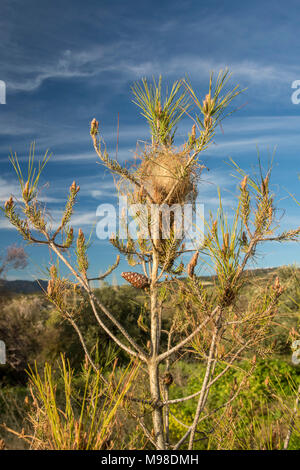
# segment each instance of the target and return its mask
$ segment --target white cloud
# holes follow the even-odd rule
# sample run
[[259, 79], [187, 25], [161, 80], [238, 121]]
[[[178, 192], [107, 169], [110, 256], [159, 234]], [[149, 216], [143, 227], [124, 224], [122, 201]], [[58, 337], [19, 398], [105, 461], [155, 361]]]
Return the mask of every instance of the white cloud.
[[14, 195], [18, 197], [20, 196], [20, 192], [19, 185], [15, 182], [11, 182], [7, 180], [0, 176], [0, 200], [2, 203], [8, 200], [11, 195]]
[[[14, 91], [24, 91], [26, 92], [36, 90], [46, 80], [50, 78], [69, 79], [87, 77], [93, 75], [99, 71], [99, 64], [103, 64], [103, 59], [106, 55], [109, 56], [108, 52], [112, 50], [112, 46], [106, 47], [101, 46], [96, 48], [85, 51], [78, 51], [75, 53], [69, 50], [63, 51], [55, 60], [50, 63], [35, 63], [32, 61], [25, 64], [15, 64], [15, 75], [23, 77], [18, 79], [12, 79], [7, 82], [7, 89]], [[101, 67], [102, 71], [107, 70], [105, 66]]]
[[281, 63], [270, 63], [251, 60], [229, 61], [221, 61], [207, 58], [194, 53], [186, 54], [180, 54], [172, 53], [169, 57], [141, 60], [143, 50], [145, 46], [144, 42], [139, 42], [134, 45], [129, 41], [117, 42], [112, 44], [95, 46], [88, 49], [69, 49], [59, 52], [57, 56], [48, 61], [40, 59], [37, 63], [33, 58], [27, 58], [27, 62], [16, 63], [10, 73], [10, 79], [6, 81], [8, 90], [19, 92], [31, 92], [39, 88], [46, 79], [64, 79], [69, 80], [85, 77], [88, 81], [91, 77], [102, 75], [108, 72], [119, 73], [119, 81], [124, 82], [145, 76], [151, 76], [162, 73], [166, 76], [181, 76], [183, 71], [187, 72], [191, 77], [198, 80], [202, 77], [206, 80], [211, 71], [217, 71], [230, 66], [230, 70], [236, 78], [240, 78], [249, 83], [265, 83], [265, 85], [292, 82], [299, 72], [297, 66]]
[[16, 230], [14, 226], [10, 223], [8, 219], [0, 214], [0, 230], [3, 229], [12, 230], [10, 229]]
[[[10, 196], [20, 199], [21, 195], [20, 185], [18, 184], [17, 177], [15, 181], [10, 181], [0, 176], [0, 202], [4, 202], [8, 200]], [[62, 202], [60, 198], [44, 195], [43, 196], [43, 192], [45, 188], [41, 187], [40, 189], [38, 198], [40, 202], [45, 203], [57, 203]]]

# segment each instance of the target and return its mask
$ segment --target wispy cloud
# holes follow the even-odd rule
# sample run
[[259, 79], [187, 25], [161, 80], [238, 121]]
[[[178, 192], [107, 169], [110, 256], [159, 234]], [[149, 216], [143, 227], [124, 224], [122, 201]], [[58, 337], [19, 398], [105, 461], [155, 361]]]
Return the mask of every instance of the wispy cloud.
[[[77, 227], [77, 228], [81, 227], [85, 227], [87, 226], [92, 228], [96, 223], [97, 221], [96, 215], [96, 211], [94, 210], [88, 210], [84, 211], [77, 211], [72, 218], [71, 223], [72, 227]], [[54, 230], [58, 228], [61, 218], [62, 213], [59, 211], [52, 211], [51, 215], [52, 217], [51, 223], [50, 221], [51, 226]]]
[[93, 51], [89, 50], [85, 51], [79, 51], [75, 53], [70, 50], [65, 50], [58, 56], [56, 60], [52, 60], [50, 63], [44, 62], [38, 64], [33, 62], [25, 64], [16, 65], [14, 69], [14, 74], [17, 79], [10, 79], [7, 84], [8, 89], [15, 91], [20, 91], [29, 92], [35, 90], [40, 87], [45, 80], [54, 78], [59, 79], [69, 79], [88, 77], [100, 72], [110, 69], [109, 65], [103, 65], [103, 59], [110, 56], [109, 51], [113, 49], [109, 47], [96, 47]]
[[[89, 135], [89, 122], [93, 117], [97, 117], [110, 156], [115, 159], [117, 136], [117, 117], [119, 112], [120, 122], [118, 149], [118, 161], [123, 162], [133, 159], [137, 140], [149, 140], [148, 129], [131, 100], [130, 85], [143, 76], [150, 78], [162, 74], [166, 84], [188, 74], [200, 100], [206, 94], [209, 73], [228, 66], [233, 75], [231, 84], [239, 83], [248, 90], [239, 97], [234, 105], [241, 109], [223, 122], [223, 131], [218, 129], [214, 144], [201, 156], [211, 171], [203, 174], [200, 183], [198, 200], [214, 211], [218, 206], [217, 188], [221, 186], [224, 205], [229, 212], [235, 206], [236, 182], [230, 175], [230, 169], [222, 162], [230, 156], [248, 170], [256, 160], [256, 145], [262, 150], [272, 150], [277, 145], [280, 161], [274, 172], [276, 183], [291, 187], [291, 192], [297, 194], [298, 150], [300, 146], [300, 108], [291, 104], [291, 82], [300, 77], [296, 58], [299, 52], [298, 23], [300, 8], [295, 1], [292, 8], [281, 7], [275, 2], [271, 10], [267, 4], [258, 0], [236, 6], [236, 2], [213, 2], [205, 7], [195, 0], [164, 2], [155, 1], [151, 9], [138, 1], [126, 2], [120, 0], [99, 2], [92, 0], [83, 6], [81, 0], [41, 2], [34, 0], [1, 0], [0, 37], [1, 80], [5, 80], [7, 85], [7, 105], [0, 107], [0, 150], [1, 158], [0, 199], [1, 205], [11, 194], [20, 195], [17, 183], [12, 179], [7, 156], [10, 150], [16, 151], [25, 170], [30, 142], [37, 140], [37, 158], [49, 148], [53, 155], [42, 176], [40, 199], [47, 204], [53, 227], [57, 227], [66, 201], [69, 186], [75, 178], [81, 189], [73, 220], [74, 227], [84, 227], [88, 232], [96, 222], [96, 208], [102, 201], [116, 203], [116, 193], [111, 175], [97, 161]], [[178, 129], [178, 146], [190, 131], [191, 124], [183, 121]], [[292, 209], [284, 199], [281, 206], [289, 209], [290, 218], [296, 215], [298, 208]], [[12, 228], [0, 214], [0, 228]], [[14, 237], [10, 232], [4, 234], [3, 241]], [[290, 176], [294, 170], [295, 184]]]
[[136, 45], [134, 49], [124, 42], [106, 46], [99, 46], [85, 50], [64, 50], [48, 63], [46, 58], [44, 61], [15, 64], [13, 71], [8, 75], [7, 86], [9, 92], [31, 92], [38, 89], [46, 80], [53, 79], [71, 80], [78, 79], [84, 79], [86, 83], [94, 77], [103, 76], [104, 81], [110, 79], [104, 75], [110, 73], [119, 73], [118, 81], [123, 81], [124, 84], [131, 80], [137, 79], [143, 76], [150, 76], [162, 74], [166, 77], [178, 78], [185, 71], [193, 79], [206, 81], [211, 71], [216, 71], [230, 67], [230, 71], [234, 74], [235, 80], [242, 80], [243, 84], [258, 84], [270, 87], [290, 83], [298, 77], [298, 66], [289, 64], [269, 62], [265, 59], [260, 61], [243, 59], [239, 60], [223, 61], [205, 57], [198, 54], [172, 54], [168, 57], [140, 60], [140, 51], [146, 44]]
[[[92, 228], [97, 222], [96, 215], [96, 211], [82, 211], [76, 213], [72, 218], [72, 224], [71, 222], [72, 227], [77, 228], [84, 227], [88, 227]], [[51, 217], [48, 217], [48, 227], [55, 231], [59, 227], [62, 214], [62, 212], [58, 211], [51, 211]], [[12, 230], [16, 231], [16, 228], [10, 223], [8, 219], [1, 215], [0, 216], [0, 229]]]
[[7, 180], [0, 176], [0, 200], [2, 203], [6, 201], [12, 195], [16, 195], [20, 196], [20, 191], [19, 186], [16, 182], [12, 182]]
[[[12, 196], [18, 200], [21, 196], [20, 186], [17, 181], [17, 178], [13, 181], [4, 178], [0, 176], [0, 202], [4, 202], [9, 199], [10, 196]], [[42, 187], [38, 196], [39, 201], [43, 203], [61, 203], [62, 199], [45, 194], [46, 187]]]

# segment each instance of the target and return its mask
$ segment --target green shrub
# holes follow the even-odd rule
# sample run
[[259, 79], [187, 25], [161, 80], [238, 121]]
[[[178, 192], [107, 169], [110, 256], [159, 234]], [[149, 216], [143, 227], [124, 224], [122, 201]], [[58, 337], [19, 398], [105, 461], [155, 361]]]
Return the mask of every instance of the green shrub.
[[[257, 448], [257, 443], [255, 439], [255, 433], [274, 434], [274, 429], [280, 424], [281, 435], [276, 437], [276, 443], [269, 439], [267, 443], [260, 437], [260, 443], [268, 448], [282, 443], [282, 438], [287, 429], [288, 415], [279, 405], [280, 399], [291, 408], [295, 397], [295, 389], [300, 380], [300, 368], [293, 365], [283, 360], [273, 359], [265, 361], [261, 360], [257, 362], [254, 372], [250, 375], [238, 396], [230, 405], [231, 418], [228, 422], [228, 428], [235, 433], [231, 442], [238, 448]], [[187, 364], [179, 362], [174, 373], [175, 383], [170, 390], [170, 398], [177, 398], [195, 393], [199, 390], [199, 383], [204, 377], [204, 367], [198, 364]], [[209, 413], [219, 407], [231, 397], [244, 375], [244, 369], [247, 363], [242, 362], [229, 370], [221, 380], [216, 382], [212, 388], [205, 412]], [[182, 437], [186, 430], [186, 425], [192, 424], [197, 402], [196, 398], [171, 406], [170, 428], [172, 440], [177, 441]], [[225, 411], [221, 407], [220, 410], [199, 424], [198, 429], [199, 433], [198, 449], [208, 448], [218, 448], [216, 427], [220, 427], [220, 418]], [[300, 434], [293, 436], [290, 446], [300, 445]], [[250, 427], [253, 437], [249, 440], [249, 431]], [[219, 373], [222, 369], [217, 367], [215, 374]]]

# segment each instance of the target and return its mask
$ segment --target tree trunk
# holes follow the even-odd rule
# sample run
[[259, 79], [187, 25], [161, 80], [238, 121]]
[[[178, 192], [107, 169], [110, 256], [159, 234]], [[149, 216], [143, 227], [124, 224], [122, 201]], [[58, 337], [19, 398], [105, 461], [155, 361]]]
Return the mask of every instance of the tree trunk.
[[163, 417], [162, 408], [157, 406], [154, 404], [160, 400], [159, 377], [158, 365], [155, 363], [149, 362], [148, 366], [151, 396], [154, 403], [153, 402], [154, 409], [152, 413], [153, 427], [155, 436], [156, 448], [159, 450], [165, 450], [165, 442], [163, 428]]
[[157, 449], [161, 450], [165, 449], [165, 445], [163, 421], [163, 413], [162, 408], [155, 405], [160, 401], [159, 368], [157, 358], [159, 352], [160, 336], [160, 315], [158, 299], [157, 277], [158, 271], [158, 254], [156, 250], [154, 250], [153, 257], [153, 261], [151, 277], [151, 290], [150, 294], [151, 300], [151, 356], [148, 362], [148, 367], [151, 397], [153, 401], [154, 410], [152, 414], [153, 423], [153, 427], [155, 435], [155, 440]]

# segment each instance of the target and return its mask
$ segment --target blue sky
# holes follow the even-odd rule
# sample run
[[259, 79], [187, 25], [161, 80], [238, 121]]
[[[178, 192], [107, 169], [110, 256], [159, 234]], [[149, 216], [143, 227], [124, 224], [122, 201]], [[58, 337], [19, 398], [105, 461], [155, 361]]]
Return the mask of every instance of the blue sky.
[[[9, 150], [16, 151], [25, 165], [31, 141], [35, 139], [38, 157], [49, 148], [53, 155], [42, 177], [41, 196], [56, 221], [65, 202], [66, 193], [74, 178], [81, 188], [73, 224], [76, 231], [80, 226], [88, 235], [96, 221], [96, 209], [99, 204], [116, 201], [112, 178], [96, 161], [89, 135], [89, 123], [94, 116], [99, 120], [103, 136], [111, 153], [115, 155], [118, 112], [120, 117], [119, 147], [118, 158], [123, 161], [131, 159], [138, 139], [145, 140], [149, 137], [147, 126], [133, 102], [130, 88], [134, 82], [142, 77], [162, 76], [167, 85], [187, 74], [199, 97], [205, 96], [210, 72], [227, 66], [233, 74], [231, 83], [248, 89], [235, 101], [240, 110], [223, 123], [223, 132], [216, 134], [215, 143], [202, 156], [210, 171], [204, 175], [199, 190], [199, 199], [207, 208], [216, 209], [218, 185], [222, 190], [225, 206], [229, 213], [234, 204], [236, 183], [226, 162], [232, 156], [247, 172], [257, 164], [257, 145], [265, 167], [276, 146], [272, 188], [277, 195], [278, 217], [283, 229], [297, 227], [299, 223], [299, 208], [289, 196], [288, 191], [299, 196], [300, 146], [300, 106], [292, 103], [292, 82], [300, 78], [300, 43], [299, 28], [300, 4], [296, 1], [209, 1], [121, 1], [35, 0], [2, 0], [0, 22], [0, 77], [7, 85], [6, 105], [0, 105], [0, 200], [2, 204], [11, 194], [18, 196], [17, 180], [8, 159]], [[260, 252], [256, 262], [260, 266], [276, 266], [300, 261], [299, 245], [269, 245]], [[96, 275], [112, 263], [116, 253], [107, 241], [98, 240], [94, 233], [91, 239], [91, 274]], [[49, 252], [42, 247], [26, 247], [31, 262], [24, 272], [10, 272], [10, 278], [27, 278], [44, 277], [40, 266], [48, 266]], [[0, 214], [0, 250], [12, 243], [21, 241], [19, 236]], [[178, 131], [178, 144], [192, 124], [185, 119]], [[128, 269], [122, 261], [120, 271]]]

